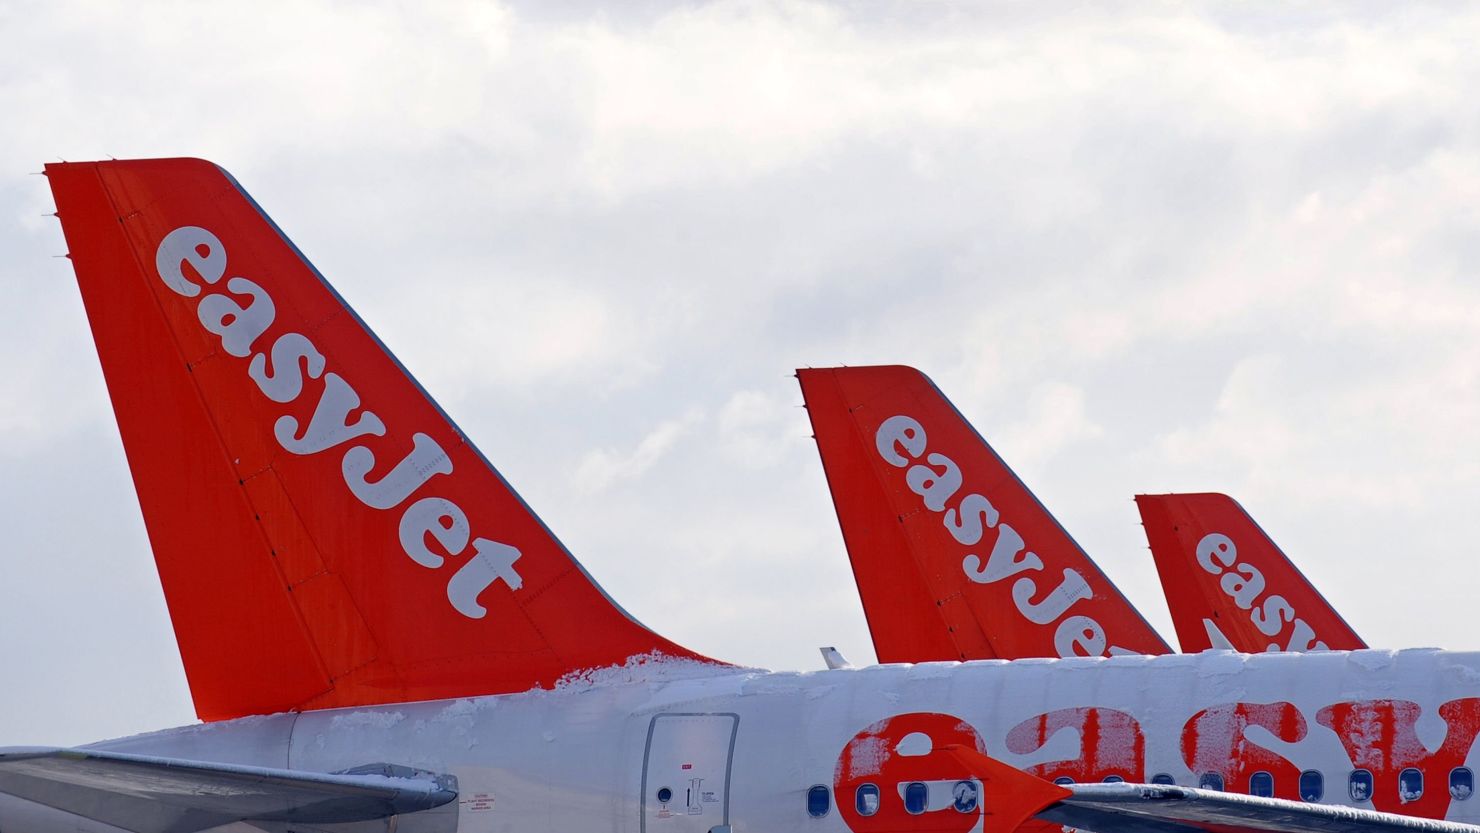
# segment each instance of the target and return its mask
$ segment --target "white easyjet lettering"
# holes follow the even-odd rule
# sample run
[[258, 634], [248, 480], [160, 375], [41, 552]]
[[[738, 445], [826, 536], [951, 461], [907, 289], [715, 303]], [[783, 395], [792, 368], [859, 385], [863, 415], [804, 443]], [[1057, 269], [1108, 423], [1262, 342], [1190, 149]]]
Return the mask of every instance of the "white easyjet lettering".
[[[927, 453], [928, 438], [920, 421], [901, 413], [884, 420], [875, 432], [875, 446], [880, 457], [892, 467], [905, 469], [905, 483], [929, 511], [943, 514], [942, 523], [951, 536], [961, 545], [975, 548], [989, 528], [997, 533], [985, 563], [976, 552], [964, 555], [961, 568], [968, 579], [979, 584], [993, 584], [1024, 573], [1042, 572], [1046, 567], [1041, 557], [1027, 549], [1023, 538], [1001, 515], [988, 498], [976, 493], [968, 493], [954, 506], [949, 505], [964, 485], [964, 475], [955, 461], [941, 453]], [[1046, 627], [1058, 623], [1053, 638], [1054, 650], [1061, 656], [1100, 656], [1111, 650], [1102, 625], [1090, 616], [1067, 615], [1076, 603], [1093, 598], [1093, 592], [1081, 574], [1074, 569], [1064, 569], [1061, 583], [1035, 601], [1040, 586], [1032, 577], [1022, 576], [1013, 583], [1010, 592], [1016, 611], [1031, 624]]]
[[[276, 306], [269, 292], [243, 276], [227, 280], [226, 293], [208, 293], [196, 303], [196, 315], [205, 330], [219, 337], [223, 353], [240, 358], [250, 357], [246, 373], [264, 396], [280, 405], [296, 401], [303, 392], [305, 379], [323, 379], [323, 388], [305, 427], [296, 416], [283, 415], [274, 422], [273, 434], [281, 448], [300, 456], [316, 455], [360, 437], [386, 435], [386, 425], [373, 411], [361, 408], [361, 397], [343, 377], [327, 370], [326, 358], [307, 336], [292, 331], [278, 336], [265, 352], [253, 350], [275, 321]], [[341, 475], [351, 494], [363, 504], [377, 510], [390, 510], [404, 503], [436, 476], [453, 473], [452, 459], [431, 436], [414, 432], [411, 451], [378, 480], [368, 478], [376, 463], [375, 453], [361, 444], [348, 448], [341, 461]], [[430, 569], [440, 569], [449, 557], [457, 557], [467, 549], [473, 534], [465, 512], [454, 503], [442, 497], [424, 497], [406, 508], [399, 521], [398, 536], [403, 552], [417, 564]], [[156, 250], [156, 270], [162, 282], [173, 292], [188, 299], [200, 296], [203, 286], [218, 284], [227, 271], [227, 252], [219, 237], [199, 226], [181, 226], [165, 236]], [[514, 592], [522, 587], [522, 578], [514, 565], [522, 555], [517, 548], [484, 538], [471, 540], [473, 555], [454, 572], [447, 585], [447, 597], [454, 610], [471, 619], [483, 618], [488, 613], [478, 598], [498, 580]], [[908, 451], [917, 443], [905, 425], [899, 444]], [[446, 552], [446, 556], [429, 548], [428, 536]], [[915, 426], [921, 451], [924, 431]], [[244, 307], [232, 295], [250, 299]]]
[[413, 436], [413, 450], [380, 480], [372, 483], [365, 477], [375, 466], [375, 455], [367, 447], [359, 446], [349, 449], [342, 460], [342, 469], [345, 480], [353, 494], [365, 504], [378, 509], [388, 509], [400, 504], [436, 474], [450, 474], [454, 469], [446, 452], [429, 435], [418, 433]]
[[1037, 591], [1037, 584], [1030, 578], [1022, 578], [1013, 584], [1012, 593], [1015, 604], [1024, 617], [1039, 625], [1047, 625], [1059, 619], [1075, 602], [1091, 598], [1092, 592], [1080, 573], [1072, 569], [1064, 569], [1062, 582], [1040, 602], [1033, 602], [1032, 597]]
[[441, 567], [445, 560], [443, 556], [433, 552], [426, 544], [426, 536], [430, 535], [449, 553], [460, 553], [469, 543], [471, 532], [466, 516], [456, 504], [440, 497], [428, 497], [413, 503], [403, 514], [399, 528], [399, 537], [404, 551], [415, 561], [423, 566], [434, 569]]
[[268, 398], [277, 403], [291, 402], [301, 393], [304, 380], [304, 367], [306, 362], [307, 377], [315, 379], [319, 378], [325, 369], [325, 358], [304, 335], [291, 331], [278, 337], [272, 346], [270, 368], [267, 354], [259, 353], [253, 355], [249, 365], [248, 374]]
[[974, 554], [968, 554], [963, 560], [963, 569], [971, 580], [978, 583], [991, 584], [1027, 570], [1043, 570], [1043, 561], [1032, 551], [1023, 553], [1025, 543], [1021, 536], [1008, 524], [1002, 523], [997, 528], [998, 535], [985, 566], [981, 564], [980, 558]]
[[1231, 571], [1224, 573], [1220, 579], [1220, 589], [1233, 600], [1237, 607], [1248, 610], [1253, 607], [1254, 602], [1267, 586], [1261, 571], [1249, 564], [1237, 563]]
[[[890, 418], [883, 423], [876, 433], [876, 446], [879, 453], [891, 465], [902, 468], [908, 465], [910, 460], [918, 458], [925, 448], [925, 434], [922, 426], [910, 417], [899, 415]], [[896, 448], [903, 448], [908, 456], [900, 455]]]
[[1233, 565], [1236, 561], [1236, 548], [1228, 536], [1217, 533], [1210, 533], [1202, 538], [1196, 548], [1196, 555], [1198, 562], [1204, 570], [1214, 575], [1221, 575], [1224, 569]]
[[330, 372], [324, 376], [324, 388], [303, 435], [298, 437], [299, 419], [288, 415], [280, 417], [274, 425], [275, 437], [283, 448], [297, 455], [315, 454], [352, 439], [369, 434], [379, 436], [385, 434], [385, 424], [372, 412], [366, 409], [352, 423], [348, 419], [350, 413], [361, 406], [360, 398], [353, 388], [336, 373]]
[[1266, 636], [1275, 637], [1282, 631], [1285, 625], [1295, 620], [1295, 611], [1285, 598], [1279, 595], [1270, 595], [1260, 607], [1255, 607], [1251, 613], [1251, 618], [1257, 629]]
[[933, 512], [940, 512], [944, 510], [947, 502], [961, 487], [963, 480], [960, 470], [950, 458], [938, 453], [932, 453], [927, 458], [928, 465], [916, 465], [909, 468], [906, 473], [906, 482], [910, 489], [922, 497], [925, 506]]
[[194, 226], [185, 226], [174, 230], [160, 242], [156, 255], [156, 269], [161, 279], [171, 290], [184, 297], [193, 298], [200, 293], [200, 285], [186, 276], [182, 267], [188, 263], [203, 283], [214, 284], [225, 274], [226, 256], [224, 247], [216, 236], [205, 229]]
[[1000, 517], [999, 513], [986, 498], [978, 494], [973, 493], [965, 496], [960, 503], [959, 516], [956, 508], [947, 509], [944, 518], [945, 525], [958, 542], [966, 546], [973, 546], [981, 540], [984, 529], [996, 527]]
[[252, 353], [252, 345], [273, 323], [275, 316], [275, 306], [272, 300], [260, 286], [246, 278], [234, 277], [227, 281], [227, 288], [230, 292], [251, 297], [251, 303], [244, 309], [227, 295], [214, 293], [202, 298], [197, 307], [197, 314], [204, 328], [221, 338], [223, 349], [232, 356], [245, 357]]
[[1196, 560], [1205, 571], [1219, 578], [1219, 589], [1241, 609], [1250, 610], [1250, 620], [1262, 635], [1276, 638], [1288, 625], [1292, 626], [1290, 637], [1283, 648], [1277, 643], [1269, 643], [1267, 651], [1297, 651], [1328, 650], [1326, 643], [1317, 640], [1313, 628], [1303, 619], [1297, 617], [1295, 609], [1282, 595], [1269, 595], [1261, 604], [1258, 599], [1268, 587], [1261, 570], [1251, 564], [1239, 561], [1236, 545], [1229, 536], [1215, 531], [1202, 536], [1195, 549]]
[[[1066, 617], [1059, 625], [1054, 636], [1055, 649], [1061, 657], [1082, 656], [1103, 656], [1107, 651], [1107, 640], [1103, 627], [1093, 618], [1081, 615]], [[1109, 648], [1112, 654], [1124, 650]]]
[[475, 553], [454, 575], [448, 585], [447, 596], [456, 610], [470, 618], [481, 618], [488, 612], [477, 600], [479, 595], [497, 580], [502, 580], [514, 591], [522, 585], [522, 578], [514, 569], [514, 563], [521, 557], [518, 549], [500, 543], [480, 538], [473, 542]]
[[[1295, 619], [1291, 636], [1283, 651], [1306, 652], [1314, 650], [1328, 650], [1328, 646], [1323, 642], [1317, 641], [1314, 631], [1303, 619]], [[1268, 650], [1275, 651], [1280, 649], [1272, 643]]]

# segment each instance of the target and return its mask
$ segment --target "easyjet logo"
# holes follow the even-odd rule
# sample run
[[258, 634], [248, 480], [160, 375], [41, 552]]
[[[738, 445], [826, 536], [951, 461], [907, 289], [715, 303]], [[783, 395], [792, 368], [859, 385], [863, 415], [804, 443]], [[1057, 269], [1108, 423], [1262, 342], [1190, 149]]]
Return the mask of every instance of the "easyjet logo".
[[[1431, 748], [1419, 737], [1417, 726], [1425, 708], [1410, 700], [1346, 700], [1317, 710], [1314, 722], [1330, 732], [1315, 738], [1301, 709], [1290, 702], [1224, 702], [1200, 710], [1180, 723], [1180, 742], [1154, 734], [1178, 726], [1161, 718], [1144, 726], [1135, 714], [1099, 705], [1063, 708], [1027, 717], [991, 743], [969, 721], [948, 713], [900, 713], [868, 725], [845, 744], [834, 767], [833, 786], [844, 823], [855, 833], [889, 833], [912, 830], [961, 833], [974, 829], [983, 810], [978, 781], [942, 748], [953, 744], [977, 749], [1002, 748], [1017, 756], [1037, 756], [1051, 748], [1069, 751], [1071, 757], [1019, 766], [1026, 772], [1044, 780], [1068, 779], [1082, 784], [1111, 781], [1175, 783], [1171, 772], [1147, 773], [1147, 746], [1179, 750], [1186, 775], [1215, 789], [1248, 794], [1262, 781], [1265, 795], [1286, 800], [1372, 806], [1375, 811], [1444, 820], [1454, 799], [1469, 800], [1474, 775], [1465, 769], [1463, 782], [1453, 780], [1458, 769], [1465, 766], [1480, 729], [1480, 698], [1460, 698], [1441, 703], [1433, 716], [1444, 726], [1441, 743]], [[1297, 765], [1281, 750], [1295, 747], [1304, 763], [1337, 763], [1324, 750], [1331, 748], [1332, 734], [1346, 755], [1328, 785], [1326, 774]], [[1057, 830], [1057, 825], [1028, 824], [1019, 830]], [[1265, 736], [1280, 744], [1267, 749]], [[1423, 789], [1423, 773], [1433, 780]]]
[[1297, 617], [1295, 608], [1281, 595], [1265, 595], [1266, 581], [1261, 571], [1251, 564], [1238, 560], [1237, 548], [1230, 536], [1214, 532], [1203, 536], [1196, 546], [1196, 560], [1205, 571], [1218, 578], [1220, 590], [1240, 609], [1249, 611], [1250, 620], [1261, 634], [1273, 638], [1279, 637], [1288, 627], [1289, 633], [1283, 648], [1277, 641], [1269, 644], [1266, 650], [1303, 652], [1328, 649], [1327, 643], [1317, 640], [1313, 629], [1304, 619]]
[[[293, 331], [280, 335], [269, 345], [258, 345], [275, 321], [276, 306], [270, 294], [250, 278], [235, 276], [225, 281], [226, 292], [202, 292], [204, 287], [216, 287], [226, 274], [228, 259], [225, 247], [214, 233], [196, 226], [183, 226], [169, 233], [158, 246], [155, 259], [158, 276], [169, 289], [183, 298], [196, 299], [196, 314], [203, 328], [219, 338], [223, 352], [247, 361], [246, 374], [265, 398], [284, 405], [300, 399], [309, 380], [320, 381], [318, 400], [306, 425], [292, 415], [282, 415], [273, 424], [273, 436], [283, 449], [299, 456], [319, 455], [366, 436], [384, 436], [388, 428], [371, 408], [361, 409], [361, 398], [349, 382], [329, 367], [326, 358], [308, 337]], [[400, 510], [399, 544], [407, 557], [430, 570], [444, 567], [445, 558], [427, 547], [427, 535], [454, 557], [472, 548], [472, 556], [453, 572], [447, 583], [447, 599], [459, 614], [477, 620], [488, 613], [477, 598], [497, 580], [516, 591], [523, 582], [514, 565], [521, 555], [517, 548], [485, 538], [474, 538], [465, 511], [448, 499], [429, 495]], [[453, 461], [432, 437], [420, 432], [412, 434], [412, 451], [376, 481], [369, 477], [378, 460], [365, 445], [351, 445], [339, 460], [343, 484], [360, 503], [376, 511], [392, 511], [404, 506], [412, 494], [435, 477], [453, 473]]]
[[927, 435], [922, 425], [910, 416], [898, 415], [886, 419], [875, 432], [876, 451], [888, 464], [905, 470], [905, 482], [929, 511], [940, 514], [943, 526], [962, 547], [977, 547], [989, 530], [994, 533], [991, 551], [985, 561], [975, 552], [963, 556], [962, 571], [972, 582], [991, 585], [1014, 578], [1010, 592], [1015, 609], [1027, 623], [1039, 627], [1054, 627], [1053, 647], [1060, 657], [1102, 655], [1124, 651], [1110, 646], [1103, 626], [1090, 615], [1068, 615], [1075, 605], [1094, 596], [1084, 577], [1075, 569], [1065, 568], [1057, 586], [1040, 597], [1039, 580], [1046, 569], [1041, 557], [1027, 548], [1024, 539], [1001, 515], [986, 496], [973, 492], [956, 499], [965, 482], [960, 468], [949, 456], [936, 452], [927, 453]]

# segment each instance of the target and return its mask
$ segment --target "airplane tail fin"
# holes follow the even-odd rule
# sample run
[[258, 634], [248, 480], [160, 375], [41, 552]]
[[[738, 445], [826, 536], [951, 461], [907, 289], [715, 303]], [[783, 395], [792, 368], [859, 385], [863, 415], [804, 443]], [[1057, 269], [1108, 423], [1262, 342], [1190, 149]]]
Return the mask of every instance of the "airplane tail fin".
[[912, 367], [890, 366], [798, 370], [798, 376], [880, 662], [1167, 653], [1168, 646], [929, 379]]
[[1354, 650], [1368, 647], [1236, 500], [1220, 493], [1140, 495], [1135, 498], [1183, 652], [1193, 652], [1215, 648], [1229, 648], [1248, 653], [1271, 651]]
[[627, 662], [633, 657], [704, 659], [645, 629], [609, 599], [539, 519], [228, 173], [202, 160], [165, 159], [46, 165], [198, 712], [206, 720], [273, 712], [513, 692], [551, 684], [569, 672]]

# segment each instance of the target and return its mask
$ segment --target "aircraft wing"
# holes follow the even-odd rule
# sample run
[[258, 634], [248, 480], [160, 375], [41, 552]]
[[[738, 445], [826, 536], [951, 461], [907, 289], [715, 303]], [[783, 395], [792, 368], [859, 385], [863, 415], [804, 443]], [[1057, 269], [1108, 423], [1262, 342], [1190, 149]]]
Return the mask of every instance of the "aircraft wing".
[[1052, 784], [967, 747], [953, 745], [942, 748], [963, 764], [981, 784], [985, 833], [1011, 833], [1030, 817], [1096, 833], [1480, 833], [1480, 826], [1413, 817], [1356, 808], [1251, 796], [1180, 786], [1120, 783]]
[[1174, 786], [1115, 783], [1066, 785], [1071, 794], [1038, 814], [1038, 818], [1097, 833], [1206, 833], [1210, 831], [1279, 831], [1295, 833], [1476, 833], [1480, 827], [1342, 806], [1309, 803]]
[[400, 767], [379, 769], [394, 774], [320, 773], [141, 756], [83, 749], [0, 748], [0, 792], [137, 833], [189, 833], [233, 822], [290, 822], [307, 825], [367, 821], [436, 808], [457, 799], [449, 779]]

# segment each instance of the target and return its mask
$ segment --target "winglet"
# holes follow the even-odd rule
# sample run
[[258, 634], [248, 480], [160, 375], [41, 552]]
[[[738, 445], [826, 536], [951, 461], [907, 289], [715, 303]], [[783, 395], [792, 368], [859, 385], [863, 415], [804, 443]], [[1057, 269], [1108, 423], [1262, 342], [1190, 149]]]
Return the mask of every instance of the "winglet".
[[941, 751], [947, 753], [965, 766], [982, 785], [983, 833], [1011, 833], [1032, 817], [1073, 794], [1069, 789], [1033, 776], [963, 745], [952, 744], [941, 747]]

